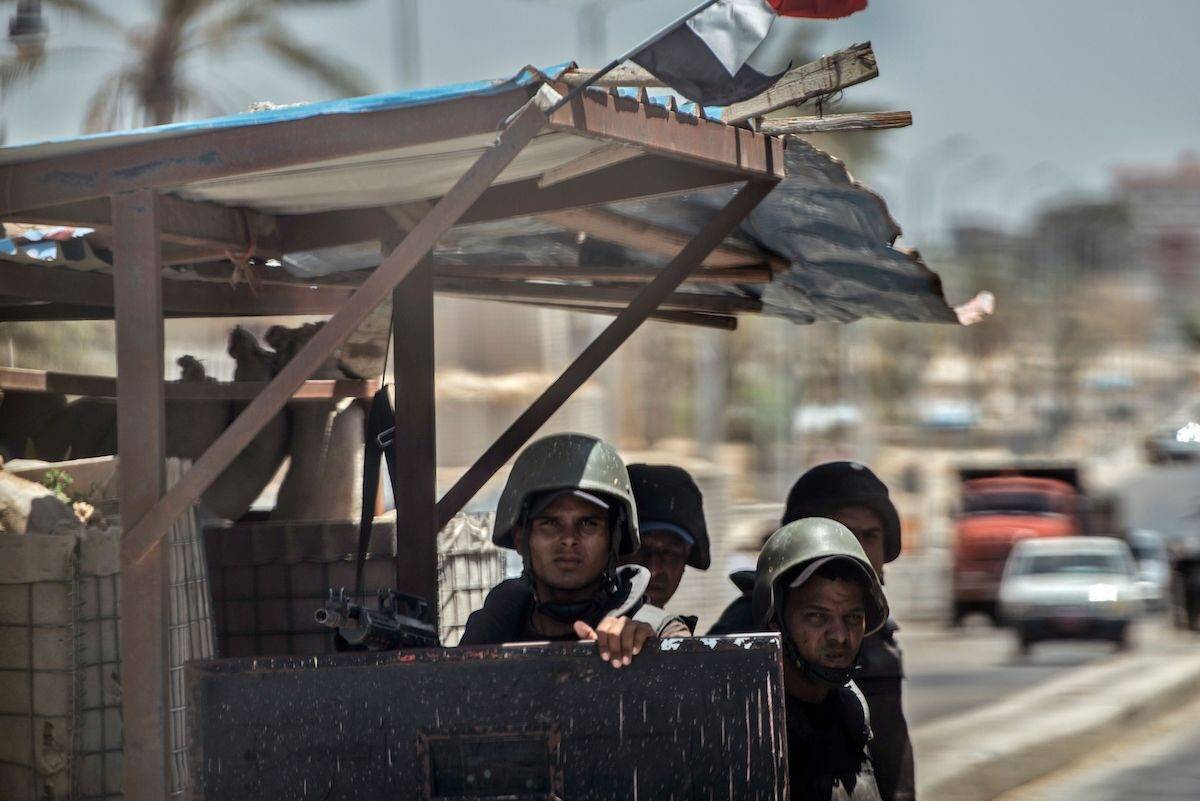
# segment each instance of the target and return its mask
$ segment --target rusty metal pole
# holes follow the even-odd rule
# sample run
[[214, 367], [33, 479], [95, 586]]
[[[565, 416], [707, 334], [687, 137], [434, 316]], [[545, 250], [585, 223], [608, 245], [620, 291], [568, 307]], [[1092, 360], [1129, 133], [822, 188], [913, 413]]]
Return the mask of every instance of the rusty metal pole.
[[393, 290], [394, 371], [396, 388], [394, 441], [396, 472], [391, 478], [396, 510], [396, 589], [428, 599], [435, 626], [439, 612], [437, 562], [436, 430], [435, 425], [433, 273], [431, 263], [427, 259], [416, 266]]
[[146, 512], [132, 530], [124, 532], [136, 555], [148, 555], [169, 528], [237, 456], [272, 417], [277, 414], [315, 369], [356, 329], [382, 299], [432, 250], [442, 235], [453, 227], [547, 123], [545, 112], [533, 100], [520, 109], [492, 143], [384, 261], [228, 427], [159, 502]]
[[[153, 190], [135, 190], [112, 197], [115, 314], [117, 355], [117, 396], [120, 512], [123, 532], [128, 532], [162, 497], [165, 487], [164, 336], [162, 314], [162, 286], [157, 193]], [[127, 538], [121, 538], [120, 634], [124, 764], [123, 779], [124, 797], [129, 801], [163, 801], [169, 791], [168, 662], [167, 622], [168, 584], [165, 537], [156, 537], [148, 554], [141, 560]]]

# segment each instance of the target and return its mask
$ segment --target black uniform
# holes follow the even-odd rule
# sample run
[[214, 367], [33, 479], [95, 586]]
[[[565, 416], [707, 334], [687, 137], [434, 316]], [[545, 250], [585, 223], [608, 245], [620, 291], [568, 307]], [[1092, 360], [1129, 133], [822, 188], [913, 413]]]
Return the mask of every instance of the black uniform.
[[872, 734], [863, 700], [852, 684], [830, 692], [823, 702], [815, 704], [802, 702], [790, 696], [786, 699], [789, 770], [791, 797], [794, 801], [880, 801], [881, 797], [867, 749]]
[[[531, 624], [536, 602], [532, 587], [524, 578], [505, 580], [490, 591], [482, 607], [469, 616], [459, 646], [554, 640], [574, 641], [579, 638], [572, 631], [557, 637], [549, 637], [535, 630]], [[679, 618], [645, 602], [645, 590], [649, 581], [649, 570], [638, 565], [626, 565], [617, 568], [617, 591], [600, 601], [580, 619], [594, 627], [605, 617], [627, 617], [651, 625], [659, 636], [688, 636], [690, 632]]]
[[[881, 631], [864, 639], [860, 652], [862, 667], [853, 680], [865, 697], [869, 708], [871, 725], [874, 735], [868, 746], [875, 770], [880, 796], [884, 801], [915, 801], [915, 767], [911, 741], [901, 702], [901, 686], [903, 677], [902, 652], [893, 635], [899, 627], [890, 619]], [[754, 632], [751, 596], [755, 571], [744, 570], [733, 573], [730, 578], [743, 594], [729, 605], [709, 631], [709, 637]]]

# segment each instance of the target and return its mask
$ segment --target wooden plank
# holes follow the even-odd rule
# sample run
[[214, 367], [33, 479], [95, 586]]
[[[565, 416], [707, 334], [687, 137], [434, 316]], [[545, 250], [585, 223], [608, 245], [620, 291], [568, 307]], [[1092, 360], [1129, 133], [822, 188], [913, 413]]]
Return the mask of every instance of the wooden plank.
[[731, 124], [762, 116], [781, 108], [800, 105], [815, 98], [835, 93], [849, 87], [876, 78], [879, 73], [875, 55], [869, 42], [857, 44], [791, 70], [769, 89], [749, 100], [731, 105], [724, 110], [721, 119]]
[[[281, 253], [275, 216], [249, 209], [233, 208], [213, 203], [189, 200], [168, 195], [160, 195], [160, 227], [162, 242], [224, 252], [245, 253], [251, 250], [261, 257], [279, 257]], [[10, 212], [4, 215], [6, 220], [65, 226], [93, 228], [104, 234], [111, 233], [111, 213], [109, 199], [105, 197], [42, 208], [22, 214]]]
[[434, 295], [432, 266], [426, 260], [416, 267], [393, 291], [394, 371], [396, 378], [394, 438], [396, 474], [391, 477], [397, 513], [397, 542], [403, 544], [395, 561], [397, 589], [429, 600], [435, 626], [438, 614], [437, 536], [440, 528], [437, 524], [436, 447], [434, 364]]
[[643, 155], [644, 150], [619, 144], [600, 147], [576, 159], [544, 172], [538, 181], [538, 187], [543, 188], [601, 170]]
[[[689, 234], [659, 226], [602, 209], [591, 208], [566, 210], [538, 215], [541, 220], [600, 239], [647, 252], [670, 256], [676, 255], [689, 241]], [[726, 242], [714, 250], [705, 260], [704, 267], [728, 267], [758, 264], [767, 264], [777, 271], [787, 267], [785, 260], [747, 247], [739, 243]]]
[[[618, 87], [640, 87], [661, 88], [667, 86], [662, 81], [641, 67], [633, 64], [626, 64], [612, 70], [591, 85], [599, 88]], [[582, 84], [599, 71], [594, 68], [577, 68], [565, 71], [558, 79], [573, 88]]]
[[[64, 373], [22, 368], [0, 367], [0, 390], [51, 393], [106, 398], [117, 398], [117, 380], [111, 377]], [[166, 381], [164, 385], [164, 397], [169, 400], [253, 400], [268, 386], [268, 382], [228, 382]], [[311, 379], [302, 384], [290, 398], [296, 401], [372, 397], [380, 384], [375, 380], [343, 380]]]
[[[562, 280], [604, 282], [648, 283], [659, 273], [661, 268], [633, 266], [590, 266], [577, 267], [514, 265], [457, 265], [434, 262], [434, 272], [436, 278], [470, 278], [508, 280]], [[770, 269], [764, 266], [709, 267], [689, 275], [684, 281], [685, 284], [716, 285], [748, 285], [769, 283], [773, 277]]]
[[[649, 315], [648, 319], [662, 322], [732, 331], [737, 329], [738, 323], [736, 316], [731, 315], [684, 311], [657, 311]], [[623, 308], [615, 306], [591, 306], [583, 304], [555, 303], [538, 301], [505, 300], [512, 303], [540, 308], [547, 308], [567, 311], [615, 316], [621, 313]]]
[[[232, 285], [224, 281], [167, 279], [162, 282], [163, 308], [167, 316], [191, 314], [207, 316], [231, 316], [319, 315], [334, 313], [353, 292], [349, 287], [319, 287], [294, 283], [265, 283], [254, 289], [245, 284]], [[106, 273], [0, 262], [0, 295], [101, 309], [112, 308], [114, 300], [114, 277]]]
[[[122, 527], [126, 532], [159, 501], [165, 487], [165, 409], [163, 391], [164, 335], [161, 314], [161, 273], [157, 194], [149, 189], [116, 195], [112, 201], [117, 302], [116, 311], [118, 453], [120, 458], [119, 491]], [[124, 536], [121, 542], [120, 625], [123, 740], [123, 788], [129, 801], [160, 801], [168, 795], [169, 709], [167, 614], [169, 609], [166, 546], [161, 538], [145, 553], [139, 553]]]
[[532, 102], [521, 109], [494, 143], [416, 226], [405, 239], [313, 338], [301, 349], [257, 398], [249, 405], [159, 503], [125, 536], [134, 552], [145, 555], [160, 542], [165, 531], [249, 443], [258, 432], [280, 410], [294, 392], [360, 324], [374, 308], [432, 249], [440, 237], [449, 230], [545, 125], [547, 116]]
[[887, 129], [909, 127], [912, 123], [912, 114], [908, 110], [894, 112], [879, 112], [836, 114], [821, 116], [777, 118], [767, 118], [760, 121], [759, 130], [770, 135], [825, 133], [845, 131]]
[[453, 518], [479, 490], [545, 423], [561, 406], [617, 349], [678, 286], [769, 193], [776, 182], [771, 180], [749, 181], [705, 226], [671, 262], [654, 281], [641, 290], [628, 306], [530, 406], [493, 444], [438, 502], [439, 529]]
[[[547, 301], [557, 303], [576, 303], [595, 306], [624, 306], [637, 296], [643, 287], [583, 286], [555, 285], [523, 282], [476, 279], [438, 279], [435, 284], [438, 293], [497, 300]], [[762, 303], [756, 298], [723, 294], [709, 294], [674, 292], [665, 297], [660, 304], [660, 309], [680, 311], [699, 311], [721, 314], [761, 311]]]

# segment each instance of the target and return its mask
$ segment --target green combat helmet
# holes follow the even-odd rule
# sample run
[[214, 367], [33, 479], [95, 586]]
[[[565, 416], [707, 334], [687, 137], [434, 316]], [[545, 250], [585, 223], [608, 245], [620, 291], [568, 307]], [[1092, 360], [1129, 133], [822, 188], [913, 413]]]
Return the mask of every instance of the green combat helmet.
[[625, 465], [612, 445], [593, 436], [575, 433], [549, 435], [530, 444], [517, 457], [501, 495], [498, 505], [493, 540], [497, 546], [515, 550], [514, 530], [525, 523], [530, 510], [530, 500], [551, 491], [576, 489], [601, 496], [615, 506], [615, 528], [619, 535], [612, 538], [613, 557], [630, 555], [640, 547], [637, 517], [630, 481]]
[[866, 635], [872, 634], [885, 624], [889, 615], [888, 605], [877, 577], [859, 542], [850, 530], [838, 522], [813, 516], [789, 523], [778, 530], [768, 539], [760, 553], [753, 592], [753, 608], [755, 623], [764, 631], [774, 623], [781, 633], [785, 651], [806, 677], [830, 686], [842, 686], [851, 678], [858, 666], [843, 670], [826, 668], [809, 662], [801, 656], [782, 621], [781, 606], [787, 595], [785, 581], [789, 584], [799, 578], [805, 581], [822, 565], [832, 560], [846, 560], [860, 568], [869, 589], [866, 595]]

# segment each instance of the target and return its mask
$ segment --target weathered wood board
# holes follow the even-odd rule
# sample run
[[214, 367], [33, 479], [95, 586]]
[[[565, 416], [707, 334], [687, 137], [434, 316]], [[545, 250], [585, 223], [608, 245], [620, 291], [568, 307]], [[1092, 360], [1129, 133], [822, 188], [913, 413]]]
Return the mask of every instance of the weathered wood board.
[[787, 797], [786, 739], [778, 637], [756, 635], [733, 638], [672, 639], [654, 643], [627, 668], [616, 670], [600, 660], [591, 644], [560, 644], [208, 661], [189, 664], [186, 677], [193, 708], [190, 760], [193, 798], [211, 801], [230, 799], [569, 799], [573, 801], [644, 799], [783, 799]]

